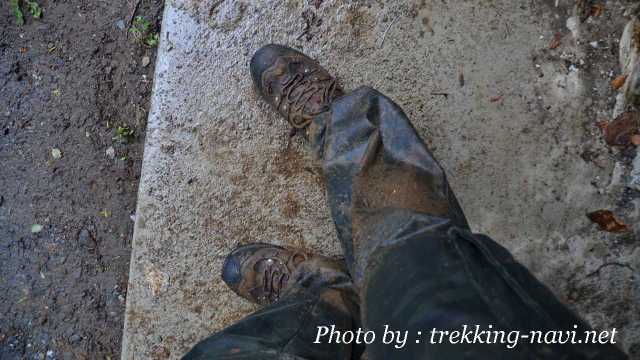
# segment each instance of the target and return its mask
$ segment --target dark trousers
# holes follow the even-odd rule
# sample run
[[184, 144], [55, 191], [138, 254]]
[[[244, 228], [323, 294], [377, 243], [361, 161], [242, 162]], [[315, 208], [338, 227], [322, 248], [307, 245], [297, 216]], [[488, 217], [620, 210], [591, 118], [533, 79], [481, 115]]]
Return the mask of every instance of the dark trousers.
[[[581, 339], [589, 326], [561, 302], [505, 249], [486, 236], [470, 233], [466, 220], [440, 166], [430, 153], [401, 109], [385, 96], [370, 88], [363, 87], [335, 100], [330, 111], [318, 116], [310, 126], [309, 139], [322, 162], [331, 213], [343, 248], [348, 271], [330, 278], [314, 278], [313, 273], [301, 280], [280, 300], [200, 342], [183, 358], [195, 359], [359, 359], [365, 349], [369, 359], [625, 359], [625, 355], [612, 344], [539, 344], [523, 339], [511, 348], [497, 340], [517, 331], [526, 335], [531, 331], [563, 330], [576, 332], [576, 339]], [[337, 331], [374, 330], [375, 338], [372, 344], [346, 344], [327, 335], [315, 343], [319, 327], [331, 327]], [[477, 326], [480, 331], [495, 331], [496, 339], [469, 336], [461, 342], [460, 337], [451, 338], [432, 331], [473, 331]], [[389, 331], [394, 331], [394, 341], [384, 345], [383, 340], [390, 340]]]

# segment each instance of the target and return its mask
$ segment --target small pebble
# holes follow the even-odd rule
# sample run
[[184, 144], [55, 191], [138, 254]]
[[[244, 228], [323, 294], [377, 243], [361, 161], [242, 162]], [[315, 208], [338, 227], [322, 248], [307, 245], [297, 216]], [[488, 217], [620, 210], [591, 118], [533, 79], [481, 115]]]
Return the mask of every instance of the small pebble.
[[43, 227], [42, 225], [38, 224], [33, 224], [31, 227], [31, 233], [38, 233], [42, 231]]
[[112, 159], [115, 157], [115, 148], [114, 150], [113, 146], [111, 146], [105, 150], [107, 151], [105, 152], [108, 157]]
[[143, 56], [141, 62], [143, 67], [144, 67], [148, 66], [150, 62], [150, 58], [147, 56]]
[[79, 234], [78, 237], [78, 243], [80, 243], [82, 245], [88, 245], [90, 241], [90, 234], [88, 230], [86, 229], [82, 229]]
[[124, 30], [125, 28], [125, 24], [124, 20], [121, 19], [117, 21], [116, 22], [115, 24], [116, 26], [119, 30]]
[[60, 149], [56, 148], [54, 148], [51, 150], [51, 154], [53, 158], [53, 159], [57, 160], [61, 158], [62, 157], [62, 153]]

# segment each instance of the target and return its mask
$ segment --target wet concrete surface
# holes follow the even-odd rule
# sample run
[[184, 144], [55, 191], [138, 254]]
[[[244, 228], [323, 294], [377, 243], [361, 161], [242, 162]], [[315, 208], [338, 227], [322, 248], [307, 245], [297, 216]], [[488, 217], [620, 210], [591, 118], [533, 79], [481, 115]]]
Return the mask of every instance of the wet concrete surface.
[[[240, 243], [269, 242], [298, 246], [327, 255], [340, 254], [318, 171], [300, 137], [290, 137], [288, 126], [254, 92], [248, 70], [249, 58], [258, 47], [271, 42], [290, 45], [318, 59], [349, 90], [361, 85], [372, 85], [402, 106], [446, 170], [474, 231], [487, 233], [509, 249], [562, 299], [597, 328], [619, 328], [621, 346], [635, 358], [640, 357], [640, 305], [638, 229], [639, 194], [625, 185], [633, 155], [606, 147], [596, 123], [610, 116], [616, 99], [610, 83], [619, 70], [616, 43], [627, 20], [622, 16], [628, 2], [606, 1], [604, 13], [576, 7], [573, 1], [516, 2], [508, 0], [470, 2], [414, 1], [378, 2], [302, 1], [175, 1], [166, 5], [145, 148], [134, 237], [123, 344], [123, 359], [177, 359], [201, 338], [232, 323], [256, 308], [226, 289], [219, 275], [224, 256]], [[631, 226], [631, 233], [607, 234], [591, 223], [585, 214], [598, 209], [609, 209]]]

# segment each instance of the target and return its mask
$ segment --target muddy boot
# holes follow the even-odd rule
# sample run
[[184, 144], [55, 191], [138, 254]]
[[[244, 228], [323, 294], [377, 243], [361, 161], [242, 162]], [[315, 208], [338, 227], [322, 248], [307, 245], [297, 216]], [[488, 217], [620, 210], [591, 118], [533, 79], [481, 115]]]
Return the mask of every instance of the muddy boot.
[[252, 244], [237, 248], [227, 258], [223, 267], [222, 278], [234, 292], [248, 300], [265, 306], [234, 324], [202, 340], [184, 356], [184, 360], [226, 359], [243, 360], [318, 359], [359, 360], [364, 350], [364, 345], [352, 343], [334, 343], [329, 341], [315, 342], [319, 327], [332, 328], [339, 332], [354, 331], [361, 327], [358, 296], [343, 262], [297, 250], [266, 244]]
[[271, 44], [262, 47], [254, 55], [250, 64], [250, 71], [256, 87], [263, 99], [274, 107], [296, 129], [306, 128], [318, 115], [329, 110], [332, 101], [343, 94], [335, 79], [315, 61], [300, 52], [285, 46]]
[[389, 208], [410, 210], [446, 218], [466, 227], [466, 221], [440, 167], [417, 134], [400, 108], [389, 99], [372, 89], [363, 87], [345, 95], [331, 75], [314, 60], [295, 50], [279, 45], [266, 45], [258, 50], [251, 60], [250, 69], [257, 91], [295, 128], [303, 130], [315, 156], [322, 161], [322, 171], [327, 188], [329, 204], [349, 271], [356, 285], [361, 282], [366, 259], [382, 240], [374, 238], [367, 233], [379, 226], [380, 209]]
[[331, 282], [341, 277], [347, 277], [345, 266], [339, 261], [317, 255], [311, 254], [295, 249], [266, 244], [250, 244], [236, 249], [226, 258], [222, 271], [222, 277], [225, 283], [238, 295], [254, 303], [262, 305], [268, 305], [278, 300], [284, 295], [295, 291], [295, 284], [300, 284], [305, 290]]

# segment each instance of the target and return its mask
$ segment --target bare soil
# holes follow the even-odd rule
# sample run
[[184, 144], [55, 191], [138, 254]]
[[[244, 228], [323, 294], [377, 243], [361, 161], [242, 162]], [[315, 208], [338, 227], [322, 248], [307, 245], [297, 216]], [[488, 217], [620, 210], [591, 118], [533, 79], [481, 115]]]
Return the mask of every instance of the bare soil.
[[[22, 1], [25, 23], [17, 25], [8, 1], [0, 1], [0, 182], [0, 359], [119, 359], [136, 199], [143, 148], [146, 118], [153, 77], [156, 47], [143, 42], [128, 26], [133, 16], [142, 16], [148, 21], [150, 34], [159, 31], [163, 3], [159, 0], [125, 1], [91, 1], [37, 0], [44, 11], [41, 19], [35, 19], [28, 11], [26, 1]], [[122, 129], [133, 130], [133, 136], [123, 136]]]

